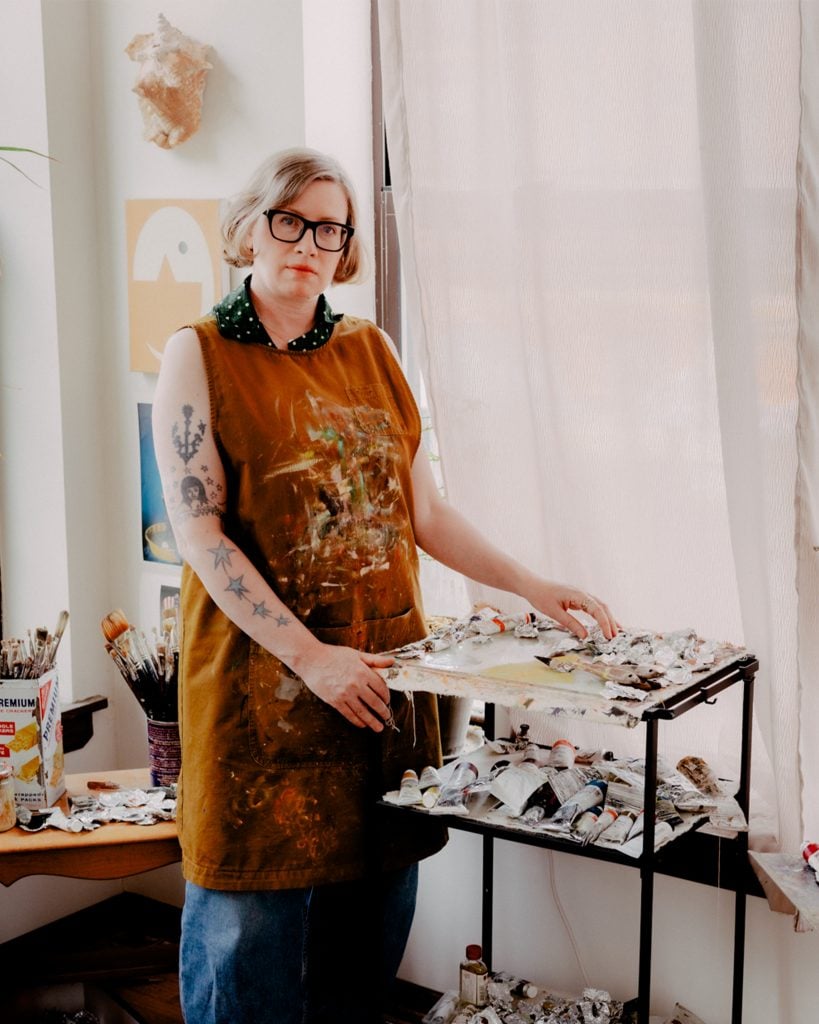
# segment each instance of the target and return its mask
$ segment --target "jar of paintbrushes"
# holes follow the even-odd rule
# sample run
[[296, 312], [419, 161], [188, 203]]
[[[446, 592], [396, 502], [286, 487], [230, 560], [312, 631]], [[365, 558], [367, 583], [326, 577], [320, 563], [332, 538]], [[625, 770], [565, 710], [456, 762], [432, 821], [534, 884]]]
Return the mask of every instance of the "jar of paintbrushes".
[[25, 637], [7, 637], [0, 641], [0, 772], [4, 777], [5, 792], [13, 787], [14, 801], [17, 807], [39, 807], [53, 805], [65, 791], [63, 742], [56, 661], [57, 651], [68, 622], [68, 611], [62, 611], [52, 634], [44, 625], [28, 630]]
[[161, 627], [148, 635], [130, 623], [122, 610], [116, 609], [104, 617], [101, 623], [106, 649], [117, 666], [122, 677], [146, 714], [149, 764], [152, 784], [166, 786], [176, 784], [181, 766], [181, 752], [178, 723], [178, 668], [179, 656], [177, 612], [173, 600], [163, 603]]

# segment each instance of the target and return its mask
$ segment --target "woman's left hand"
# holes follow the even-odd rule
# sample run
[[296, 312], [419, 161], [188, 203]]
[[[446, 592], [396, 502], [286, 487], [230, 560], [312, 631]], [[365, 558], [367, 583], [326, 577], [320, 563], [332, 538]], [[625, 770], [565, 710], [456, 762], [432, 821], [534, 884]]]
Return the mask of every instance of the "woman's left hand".
[[570, 609], [582, 610], [597, 621], [607, 639], [614, 637], [619, 629], [619, 625], [606, 604], [593, 595], [574, 587], [546, 580], [538, 579], [523, 595], [536, 609], [558, 622], [582, 640], [589, 634], [581, 621], [570, 613]]

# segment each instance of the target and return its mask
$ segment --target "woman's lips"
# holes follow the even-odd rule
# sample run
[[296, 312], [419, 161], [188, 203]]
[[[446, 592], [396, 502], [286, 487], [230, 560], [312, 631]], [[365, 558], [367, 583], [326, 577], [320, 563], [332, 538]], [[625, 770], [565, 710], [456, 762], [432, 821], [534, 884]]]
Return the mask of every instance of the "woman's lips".
[[289, 265], [288, 269], [295, 271], [304, 273], [315, 274], [315, 271], [310, 266], [304, 265]]

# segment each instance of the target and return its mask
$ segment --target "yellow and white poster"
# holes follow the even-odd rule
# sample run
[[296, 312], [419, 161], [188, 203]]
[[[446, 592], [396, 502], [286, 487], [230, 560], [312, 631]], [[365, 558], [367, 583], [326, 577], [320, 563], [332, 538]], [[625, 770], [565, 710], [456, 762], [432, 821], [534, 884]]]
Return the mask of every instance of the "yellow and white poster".
[[130, 368], [135, 371], [158, 373], [163, 348], [169, 336], [182, 326], [207, 313], [229, 288], [228, 268], [221, 259], [220, 216], [220, 200], [126, 199], [126, 224], [128, 267], [128, 293], [130, 348]]

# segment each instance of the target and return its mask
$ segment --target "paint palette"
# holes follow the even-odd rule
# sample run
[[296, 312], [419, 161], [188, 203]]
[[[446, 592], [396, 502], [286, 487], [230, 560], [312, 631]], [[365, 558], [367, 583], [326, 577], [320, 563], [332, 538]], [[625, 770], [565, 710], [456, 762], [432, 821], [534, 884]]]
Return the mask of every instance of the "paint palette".
[[[559, 663], [560, 655], [555, 655], [555, 642], [569, 634], [560, 629], [539, 629], [533, 637], [519, 637], [511, 630], [491, 635], [466, 635], [442, 647], [434, 633], [426, 646], [440, 649], [426, 649], [423, 641], [401, 650], [393, 667], [380, 671], [392, 689], [400, 691], [418, 690], [465, 697], [555, 715], [564, 715], [632, 727], [642, 720], [644, 712], [692, 684], [692, 677], [684, 683], [658, 679], [659, 687], [650, 691], [620, 687], [615, 695], [603, 679], [580, 666], [570, 671], [559, 671], [538, 660], [538, 655]], [[707, 670], [693, 675], [700, 678], [744, 656], [744, 649], [725, 645]]]

